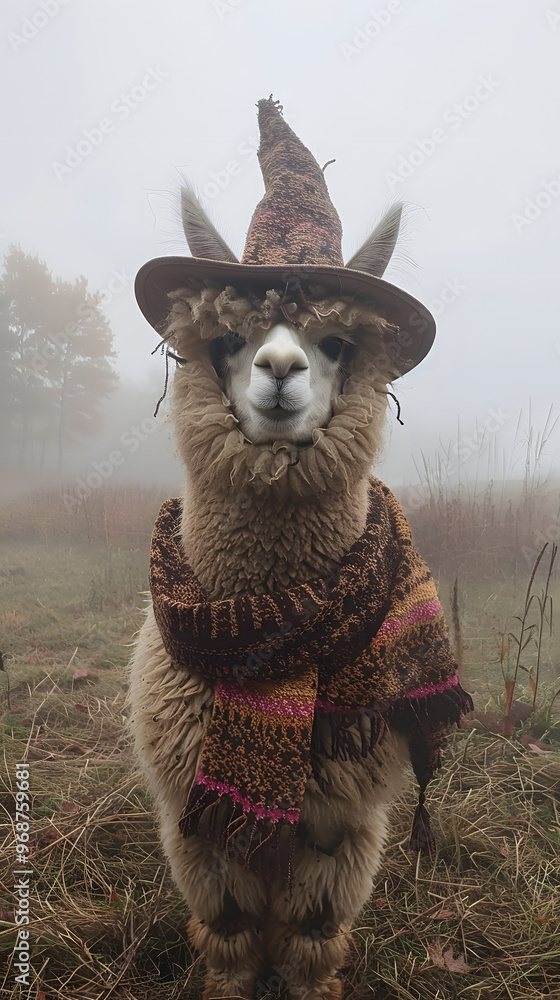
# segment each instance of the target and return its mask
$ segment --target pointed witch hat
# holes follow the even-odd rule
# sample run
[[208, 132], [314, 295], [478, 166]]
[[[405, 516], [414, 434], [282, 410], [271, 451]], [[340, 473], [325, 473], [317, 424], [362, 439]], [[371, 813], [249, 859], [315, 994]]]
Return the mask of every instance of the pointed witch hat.
[[237, 259], [207, 217], [192, 191], [184, 187], [182, 193], [182, 216], [187, 241], [193, 257], [170, 256], [153, 259], [142, 266], [136, 278], [135, 289], [138, 304], [148, 322], [160, 333], [169, 309], [169, 293], [181, 288], [224, 287], [232, 284], [237, 290], [263, 294], [274, 288], [285, 295], [295, 288], [303, 288], [310, 299], [331, 295], [357, 297], [374, 303], [382, 316], [396, 327], [386, 346], [399, 376], [418, 364], [428, 353], [435, 337], [435, 321], [429, 310], [409, 294], [381, 277], [392, 255], [398, 235], [402, 205], [393, 205], [369, 238], [345, 266], [341, 249], [342, 227], [337, 213], [330, 199], [323, 172], [315, 159], [283, 119], [281, 106], [271, 97], [258, 102], [260, 141], [258, 156], [265, 185], [265, 193], [254, 212], [241, 261]]

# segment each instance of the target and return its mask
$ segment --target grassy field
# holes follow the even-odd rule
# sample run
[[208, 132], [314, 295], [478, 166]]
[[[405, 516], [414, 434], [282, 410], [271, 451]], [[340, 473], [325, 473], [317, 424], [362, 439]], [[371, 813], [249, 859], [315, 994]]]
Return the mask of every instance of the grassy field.
[[[98, 491], [85, 503], [66, 511], [61, 495], [26, 497], [0, 512], [0, 645], [4, 664], [0, 684], [3, 765], [0, 771], [0, 998], [44, 1000], [193, 1000], [200, 997], [203, 966], [186, 941], [187, 908], [172, 883], [160, 848], [151, 804], [133, 762], [125, 733], [126, 666], [146, 589], [149, 532], [161, 497], [154, 491]], [[382, 1000], [533, 1000], [560, 996], [560, 721], [560, 653], [556, 634], [550, 634], [551, 603], [544, 598], [555, 523], [555, 497], [508, 497], [508, 519], [495, 502], [492, 522], [483, 497], [475, 510], [460, 497], [434, 497], [409, 511], [420, 547], [433, 566], [461, 654], [464, 683], [474, 695], [479, 717], [451, 738], [443, 769], [430, 787], [430, 809], [438, 843], [437, 858], [418, 862], [405, 849], [414, 802], [399, 802], [386, 863], [372, 899], [355, 934], [351, 963], [345, 971], [348, 997]], [[27, 761], [32, 799], [29, 842], [34, 873], [31, 906], [32, 986], [19, 990], [13, 966], [16, 863], [14, 851], [16, 764]], [[550, 539], [534, 579], [523, 635], [520, 630], [531, 571], [549, 532]], [[548, 587], [553, 609], [560, 595], [557, 567], [553, 567]], [[516, 686], [511, 686], [521, 645]]]

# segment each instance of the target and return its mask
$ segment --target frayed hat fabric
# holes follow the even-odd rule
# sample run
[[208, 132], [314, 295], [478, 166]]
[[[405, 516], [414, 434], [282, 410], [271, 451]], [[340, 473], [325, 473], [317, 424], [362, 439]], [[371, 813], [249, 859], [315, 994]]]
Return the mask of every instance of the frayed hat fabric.
[[435, 321], [429, 310], [413, 296], [377, 275], [344, 264], [341, 249], [342, 226], [329, 195], [323, 172], [314, 157], [284, 120], [278, 102], [268, 98], [258, 102], [260, 137], [259, 158], [266, 192], [254, 212], [241, 261], [219, 258], [166, 256], [149, 261], [139, 270], [135, 285], [137, 301], [147, 321], [161, 334], [169, 311], [169, 295], [179, 289], [199, 290], [206, 286], [223, 287], [231, 286], [264, 299], [267, 291], [275, 289], [289, 299], [302, 293], [310, 299], [328, 296], [359, 297], [375, 303], [381, 317], [395, 326], [393, 353], [397, 374], [403, 374], [418, 364], [430, 350], [435, 336]]

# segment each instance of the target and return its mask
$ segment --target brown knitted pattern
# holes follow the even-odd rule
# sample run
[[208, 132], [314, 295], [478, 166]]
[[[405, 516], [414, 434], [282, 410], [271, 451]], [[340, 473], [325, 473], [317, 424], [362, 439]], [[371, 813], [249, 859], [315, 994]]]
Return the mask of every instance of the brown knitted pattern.
[[[422, 794], [433, 772], [446, 731], [473, 703], [459, 684], [441, 609], [429, 570], [412, 544], [409, 527], [397, 500], [380, 481], [371, 481], [370, 510], [366, 530], [344, 558], [336, 574], [271, 594], [209, 602], [183, 556], [179, 540], [181, 501], [168, 500], [160, 511], [152, 539], [150, 581], [156, 618], [165, 647], [175, 662], [198, 672], [215, 685], [215, 710], [206, 733], [199, 774], [190, 792], [180, 826], [186, 835], [196, 834], [224, 846], [227, 857], [249, 864], [269, 877], [289, 875], [292, 840], [314, 752], [334, 758], [364, 760], [389, 724], [406, 735]], [[426, 811], [419, 807], [417, 822], [429, 827]], [[259, 850], [268, 840], [277, 850]]]
[[277, 102], [270, 99], [258, 101], [258, 115], [260, 134], [259, 160], [265, 185], [265, 194], [255, 210], [249, 230], [241, 263], [277, 265], [311, 264], [343, 266], [341, 245], [342, 229], [339, 217], [330, 199], [323, 174], [316, 160], [283, 119]]

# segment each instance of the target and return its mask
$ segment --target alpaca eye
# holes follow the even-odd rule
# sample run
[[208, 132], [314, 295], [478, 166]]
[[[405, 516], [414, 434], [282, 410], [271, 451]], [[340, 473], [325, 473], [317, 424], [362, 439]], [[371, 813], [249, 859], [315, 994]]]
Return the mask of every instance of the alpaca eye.
[[328, 337], [321, 341], [319, 345], [322, 351], [331, 359], [336, 360], [340, 357], [344, 346], [344, 342], [341, 338], [332, 336], [334, 337]]
[[221, 339], [225, 354], [232, 355], [238, 352], [246, 343], [245, 339], [237, 333], [229, 331]]
[[236, 333], [229, 331], [224, 336], [213, 339], [209, 345], [210, 360], [219, 378], [223, 378], [227, 367], [226, 363], [227, 359], [239, 351], [246, 343], [245, 339]]

